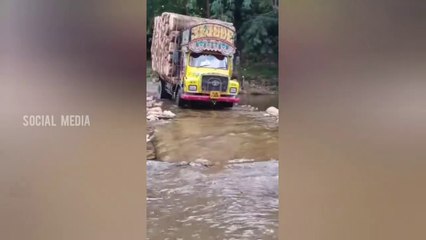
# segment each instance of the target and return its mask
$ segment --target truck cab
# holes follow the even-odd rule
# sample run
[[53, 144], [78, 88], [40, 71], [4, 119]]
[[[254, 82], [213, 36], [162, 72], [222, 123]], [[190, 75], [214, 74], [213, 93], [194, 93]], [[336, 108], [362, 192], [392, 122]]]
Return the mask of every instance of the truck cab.
[[206, 51], [201, 53], [189, 52], [185, 54], [185, 56], [182, 82], [183, 90], [180, 98], [185, 101], [199, 101], [218, 103], [226, 107], [231, 107], [234, 103], [238, 102], [239, 84], [236, 80], [231, 80], [232, 72], [232, 56], [225, 56], [217, 52]]
[[230, 107], [239, 102], [238, 96], [240, 88], [239, 82], [235, 79], [232, 79], [234, 66], [234, 55], [236, 50], [234, 44], [235, 32], [231, 29], [225, 26], [218, 24], [207, 23], [194, 26], [181, 32], [175, 43], [178, 49], [171, 53], [175, 69], [174, 78], [178, 81], [162, 84], [167, 88], [166, 90], [175, 100], [178, 105], [182, 107], [191, 102], [206, 102], [225, 107]]

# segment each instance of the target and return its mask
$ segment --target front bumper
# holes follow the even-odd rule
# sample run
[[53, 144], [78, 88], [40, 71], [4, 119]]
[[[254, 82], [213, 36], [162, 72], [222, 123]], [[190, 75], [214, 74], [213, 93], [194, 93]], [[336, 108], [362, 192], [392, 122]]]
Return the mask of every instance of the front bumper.
[[208, 95], [198, 95], [184, 94], [180, 97], [184, 100], [193, 101], [214, 102], [212, 101], [218, 102], [240, 103], [240, 99], [238, 97], [234, 96], [224, 96], [217, 98], [210, 98], [210, 96]]

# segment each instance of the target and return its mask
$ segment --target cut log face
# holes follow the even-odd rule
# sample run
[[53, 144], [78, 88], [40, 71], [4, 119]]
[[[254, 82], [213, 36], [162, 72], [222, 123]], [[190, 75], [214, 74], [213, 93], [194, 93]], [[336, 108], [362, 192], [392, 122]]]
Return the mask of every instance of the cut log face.
[[202, 23], [214, 23], [223, 25], [228, 27], [235, 31], [235, 29], [232, 23], [224, 22], [219, 20], [198, 18], [189, 16], [166, 12], [161, 15], [154, 18], [154, 27], [152, 43], [151, 47], [152, 69], [160, 78], [175, 84], [179, 82], [179, 77], [173, 76], [177, 68], [173, 64], [173, 57], [172, 53], [178, 49], [177, 43], [175, 43], [181, 31]]

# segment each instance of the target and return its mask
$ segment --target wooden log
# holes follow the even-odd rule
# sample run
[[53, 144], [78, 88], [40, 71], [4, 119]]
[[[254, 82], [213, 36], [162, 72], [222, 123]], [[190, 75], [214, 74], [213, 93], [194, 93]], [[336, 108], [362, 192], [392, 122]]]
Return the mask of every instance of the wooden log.
[[191, 27], [191, 26], [203, 23], [214, 23], [223, 25], [229, 27], [233, 30], [235, 31], [235, 28], [232, 23], [227, 22], [218, 20], [216, 19], [207, 19], [190, 16], [183, 15], [174, 13], [170, 13], [166, 12], [162, 14], [162, 19], [167, 19], [167, 23], [169, 24], [169, 30], [173, 31], [174, 30], [180, 31], [187, 28]]
[[169, 53], [171, 53], [177, 50], [178, 48], [176, 44], [177, 43], [170, 43], [169, 48]]
[[155, 17], [153, 26], [154, 28], [151, 48], [152, 68], [157, 75], [166, 80], [175, 83], [179, 79], [175, 77], [177, 67], [172, 64], [173, 56], [171, 53], [179, 49], [175, 43], [181, 31], [195, 25], [203, 23], [218, 23], [229, 27], [234, 30], [233, 24], [217, 20], [205, 19], [165, 12], [160, 16]]

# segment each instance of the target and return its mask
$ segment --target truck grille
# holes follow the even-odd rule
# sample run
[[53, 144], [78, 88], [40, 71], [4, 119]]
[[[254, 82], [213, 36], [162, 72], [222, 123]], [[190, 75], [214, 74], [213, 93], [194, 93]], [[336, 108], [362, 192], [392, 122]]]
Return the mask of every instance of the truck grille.
[[202, 90], [205, 91], [215, 91], [226, 92], [228, 87], [228, 79], [227, 77], [217, 76], [206, 76], [206, 75], [202, 77]]

